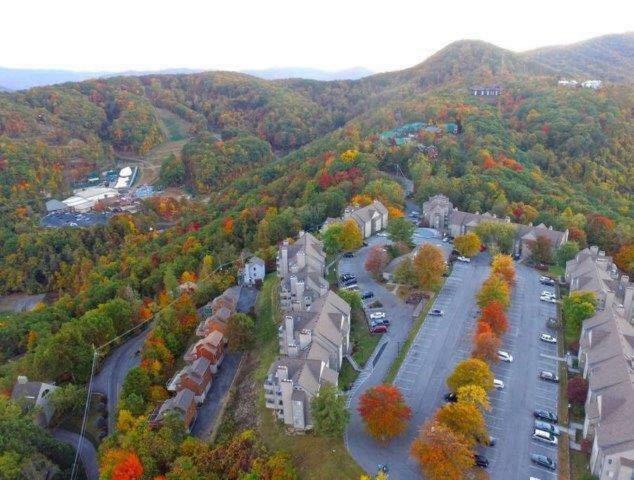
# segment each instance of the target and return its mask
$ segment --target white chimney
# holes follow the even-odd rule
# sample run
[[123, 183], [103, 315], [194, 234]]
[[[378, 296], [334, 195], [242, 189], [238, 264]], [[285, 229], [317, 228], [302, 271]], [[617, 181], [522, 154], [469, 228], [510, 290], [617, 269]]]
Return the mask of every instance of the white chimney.
[[276, 373], [276, 376], [280, 381], [289, 379], [288, 378], [288, 368], [284, 365], [278, 365]]
[[280, 271], [279, 273], [282, 278], [286, 278], [288, 274], [288, 242], [289, 241], [285, 240], [282, 245], [280, 252], [280, 263], [279, 267]]
[[285, 341], [286, 345], [290, 345], [294, 343], [294, 319], [292, 315], [287, 315], [284, 317], [285, 325]]
[[306, 264], [306, 255], [304, 250], [303, 249], [299, 251], [298, 251], [296, 255], [296, 262], [299, 268], [300, 269], [304, 268]]

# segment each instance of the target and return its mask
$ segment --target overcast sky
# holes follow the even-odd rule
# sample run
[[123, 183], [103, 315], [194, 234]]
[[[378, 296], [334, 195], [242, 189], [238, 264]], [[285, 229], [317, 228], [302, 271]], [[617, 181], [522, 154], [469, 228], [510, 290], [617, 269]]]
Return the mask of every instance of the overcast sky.
[[634, 30], [634, 1], [630, 0], [482, 0], [384, 0], [380, 2], [343, 0], [219, 0], [171, 0], [82, 0], [4, 0], [0, 9], [2, 19], [0, 31], [0, 66], [27, 68], [56, 68], [89, 71], [151, 70], [170, 68], [221, 69], [241, 70], [274, 67], [307, 67], [331, 70], [362, 66], [377, 72], [413, 66], [452, 41], [462, 39], [481, 39], [512, 50], [519, 51], [548, 45], [570, 43], [600, 35]]

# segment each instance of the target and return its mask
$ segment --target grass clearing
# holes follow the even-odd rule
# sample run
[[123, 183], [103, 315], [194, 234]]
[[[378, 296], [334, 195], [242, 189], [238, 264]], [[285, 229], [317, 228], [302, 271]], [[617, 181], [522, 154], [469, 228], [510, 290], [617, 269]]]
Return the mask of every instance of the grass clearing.
[[164, 109], [156, 108], [160, 120], [162, 124], [163, 130], [168, 142], [184, 140], [188, 137], [189, 123], [185, 121], [170, 111]]
[[270, 411], [264, 408], [263, 395], [258, 405], [261, 419], [260, 432], [263, 441], [269, 448], [288, 452], [291, 456], [301, 479], [311, 480], [334, 479], [344, 479], [357, 480], [364, 472], [349, 455], [342, 438], [332, 438], [318, 437], [311, 434], [299, 435], [287, 435], [284, 428], [274, 419]]

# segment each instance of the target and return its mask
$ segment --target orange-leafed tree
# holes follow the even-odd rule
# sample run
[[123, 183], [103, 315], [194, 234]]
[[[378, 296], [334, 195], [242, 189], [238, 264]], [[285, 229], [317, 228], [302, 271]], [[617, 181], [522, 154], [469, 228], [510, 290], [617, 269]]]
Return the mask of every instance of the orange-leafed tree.
[[497, 353], [501, 345], [500, 339], [492, 331], [486, 332], [479, 333], [475, 335], [473, 341], [474, 345], [472, 353], [472, 356], [490, 363], [493, 363], [498, 361]]
[[137, 480], [141, 478], [143, 474], [143, 467], [139, 458], [136, 453], [130, 452], [124, 457], [122, 461], [113, 467], [111, 480]]
[[510, 255], [502, 254], [498, 254], [494, 256], [492, 261], [491, 268], [492, 272], [501, 275], [509, 285], [513, 285], [515, 281], [515, 277], [516, 273], [513, 259]]
[[143, 474], [143, 466], [139, 458], [135, 452], [117, 448], [108, 450], [101, 456], [100, 463], [101, 478], [112, 480], [137, 480], [141, 478]]
[[491, 302], [496, 301], [505, 309], [508, 308], [510, 301], [510, 289], [504, 278], [500, 275], [496, 274], [492, 274], [483, 283], [481, 288], [476, 296], [478, 307], [483, 308]]
[[614, 261], [619, 268], [620, 269], [631, 277], [634, 276], [634, 244], [629, 244], [627, 245], [622, 245], [614, 256]]
[[420, 247], [413, 260], [414, 271], [422, 288], [429, 290], [437, 290], [440, 286], [442, 282], [442, 275], [447, 271], [447, 266], [441, 250], [437, 246], [430, 244], [425, 244]]
[[467, 257], [472, 257], [478, 254], [480, 250], [482, 242], [479, 236], [475, 232], [471, 231], [466, 233], [467, 234], [457, 236], [454, 241], [454, 245], [456, 249], [463, 255]]
[[503, 307], [501, 303], [495, 300], [491, 301], [482, 308], [479, 323], [484, 323], [490, 326], [491, 330], [498, 336], [500, 336], [508, 330], [508, 321]]
[[468, 440], [448, 427], [432, 419], [422, 426], [418, 437], [412, 443], [410, 452], [413, 458], [418, 461], [427, 479], [432, 480], [462, 480], [470, 468], [474, 465], [472, 448]]
[[447, 403], [438, 410], [436, 414], [436, 420], [440, 423], [445, 425], [455, 432], [464, 436], [472, 444], [479, 441], [484, 441], [488, 436], [484, 417], [481, 411], [474, 405], [460, 401], [455, 403]]
[[486, 391], [492, 390], [494, 377], [489, 367], [484, 361], [473, 358], [469, 358], [458, 363], [451, 375], [447, 378], [446, 382], [448, 386], [453, 392], [457, 392], [460, 387], [467, 385], [476, 385], [481, 387]]
[[358, 411], [363, 419], [368, 433], [380, 441], [385, 442], [394, 437], [404, 432], [408, 422], [411, 417], [411, 409], [406, 403], [399, 389], [392, 385], [386, 384], [382, 384], [369, 389], [361, 395], [359, 402]]

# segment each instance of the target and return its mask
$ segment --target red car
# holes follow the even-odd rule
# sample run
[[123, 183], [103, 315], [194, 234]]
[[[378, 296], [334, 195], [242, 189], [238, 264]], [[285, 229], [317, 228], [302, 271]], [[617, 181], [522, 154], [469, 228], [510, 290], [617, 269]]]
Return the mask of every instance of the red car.
[[481, 244], [480, 248], [480, 252], [485, 252], [483, 251], [487, 250], [487, 248], [485, 244]]
[[386, 333], [387, 331], [387, 326], [385, 325], [377, 325], [375, 326], [370, 328], [370, 333]]

